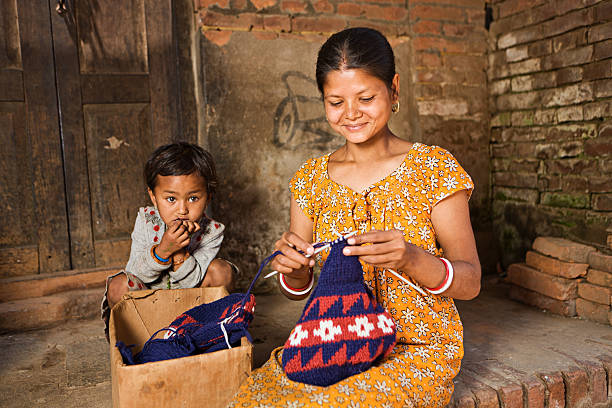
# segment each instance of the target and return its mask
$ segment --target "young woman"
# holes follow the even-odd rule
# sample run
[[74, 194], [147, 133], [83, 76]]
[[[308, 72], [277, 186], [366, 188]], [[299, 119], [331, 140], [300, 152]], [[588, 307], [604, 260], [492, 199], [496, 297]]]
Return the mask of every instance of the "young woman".
[[[479, 293], [481, 271], [469, 216], [468, 201], [473, 188], [472, 180], [450, 153], [443, 148], [405, 141], [394, 135], [387, 125], [391, 115], [399, 110], [399, 76], [395, 71], [393, 51], [384, 36], [377, 31], [366, 28], [354, 28], [333, 34], [319, 51], [316, 72], [317, 83], [322, 94], [327, 119], [333, 129], [346, 138], [345, 145], [332, 153], [306, 161], [289, 183], [292, 194], [290, 228], [275, 244], [282, 253], [272, 261], [272, 267], [278, 271], [283, 292], [290, 298], [299, 299], [309, 294], [295, 295], [311, 287], [313, 259], [305, 256], [314, 252], [311, 242], [336, 240], [337, 234], [358, 230], [359, 234], [349, 239], [344, 255], [357, 255], [362, 263], [365, 282], [394, 319], [397, 332], [397, 343], [389, 358], [365, 372], [350, 377], [328, 387], [318, 387], [290, 381], [285, 375], [280, 364], [282, 349], [275, 350], [268, 362], [251, 376], [236, 395], [233, 406], [310, 406], [317, 405], [341, 407], [444, 407], [453, 393], [453, 379], [458, 373], [463, 352], [463, 329], [453, 299], [472, 299]], [[323, 263], [326, 256], [323, 252], [318, 262]]]

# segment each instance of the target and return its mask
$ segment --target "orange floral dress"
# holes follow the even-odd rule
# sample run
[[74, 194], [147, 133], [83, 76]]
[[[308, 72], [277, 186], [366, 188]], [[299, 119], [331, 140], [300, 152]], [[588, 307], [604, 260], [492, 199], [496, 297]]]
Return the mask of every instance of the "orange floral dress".
[[[458, 374], [463, 353], [463, 328], [453, 300], [444, 296], [429, 294], [423, 295], [384, 269], [363, 263], [364, 279], [379, 301], [394, 318], [397, 332], [397, 344], [389, 357], [367, 371], [350, 377], [328, 387], [318, 387], [290, 381], [283, 372], [281, 361], [282, 347], [274, 350], [269, 360], [249, 377], [234, 397], [231, 407], [304, 407], [319, 406], [332, 407], [444, 407], [453, 393], [453, 378]], [[396, 229], [402, 231], [406, 240], [437, 256], [441, 256], [431, 220], [431, 209], [440, 201], [458, 191], [465, 190], [471, 195], [474, 182], [449, 152], [439, 147], [414, 143], [401, 165], [386, 177], [361, 192], [356, 192], [329, 179], [327, 168], [330, 154], [305, 162], [290, 181], [290, 189], [298, 205], [314, 223], [313, 242], [330, 241], [337, 238], [336, 231], [343, 234], [356, 230], [362, 233], [372, 229], [383, 230]], [[319, 265], [323, 264], [328, 254], [324, 251], [319, 254]]]

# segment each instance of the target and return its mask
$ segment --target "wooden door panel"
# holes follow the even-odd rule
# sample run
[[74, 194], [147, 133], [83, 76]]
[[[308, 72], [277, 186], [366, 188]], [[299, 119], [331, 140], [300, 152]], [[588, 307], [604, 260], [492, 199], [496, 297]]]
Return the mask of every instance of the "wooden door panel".
[[[144, 104], [105, 104], [84, 106], [85, 133], [87, 142], [87, 160], [89, 165], [90, 187], [92, 198], [92, 213], [95, 244], [96, 249], [113, 248], [113, 245], [105, 245], [98, 242], [103, 241], [129, 240], [138, 208], [149, 203], [142, 171], [145, 162], [152, 149], [150, 126], [150, 106]], [[96, 266], [107, 265], [113, 254], [100, 253], [96, 250]]]
[[82, 103], [87, 104], [122, 103], [150, 102], [149, 87], [149, 80], [148, 75], [81, 75]]
[[38, 270], [37, 223], [34, 208], [34, 200], [32, 188], [32, 176], [30, 158], [31, 151], [26, 134], [25, 121], [25, 108], [23, 102], [0, 102], [0, 159], [0, 213], [5, 221], [0, 224], [0, 277], [30, 274]]
[[0, 68], [5, 69], [22, 69], [19, 35], [17, 9], [16, 0], [0, 0], [0, 5], [2, 12], [0, 15]]
[[98, 73], [148, 73], [148, 65], [145, 14], [145, 7], [144, 0], [109, 1], [89, 0], [80, 0], [76, 6], [76, 23], [78, 28], [80, 65], [80, 69], [83, 74]]
[[70, 251], [64, 182], [62, 147], [59, 135], [59, 123], [51, 29], [48, 0], [18, 0], [17, 5], [18, 24], [23, 72], [23, 82], [25, 102], [25, 116], [28, 136], [31, 141], [32, 189], [36, 205], [35, 210], [36, 229], [38, 236], [39, 268], [41, 272], [54, 271], [70, 269]]
[[0, 101], [17, 101], [24, 102], [23, 83], [23, 75], [21, 70], [8, 70], [0, 69]]
[[75, 39], [76, 31], [74, 20], [63, 16], [54, 11], [57, 0], [49, 0], [49, 7], [52, 11], [51, 18], [55, 59], [55, 70], [60, 122], [61, 120], [60, 137], [63, 148], [66, 200], [66, 209], [69, 222], [68, 226], [70, 239], [71, 261], [71, 267], [75, 269], [92, 267], [95, 263], [90, 204], [90, 196], [83, 121], [77, 50]]

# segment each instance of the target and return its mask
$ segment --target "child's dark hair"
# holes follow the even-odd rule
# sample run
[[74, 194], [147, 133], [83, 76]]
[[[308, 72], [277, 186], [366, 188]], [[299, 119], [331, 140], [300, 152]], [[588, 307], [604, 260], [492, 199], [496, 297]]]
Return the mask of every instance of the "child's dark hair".
[[147, 161], [144, 168], [144, 174], [147, 185], [149, 189], [153, 190], [156, 185], [157, 176], [171, 176], [188, 175], [195, 172], [205, 179], [206, 187], [206, 191], [209, 198], [213, 196], [216, 191], [217, 185], [217, 177], [214, 162], [211, 154], [197, 145], [185, 142], [177, 142], [158, 147], [151, 155]]
[[374, 29], [362, 27], [346, 29], [334, 34], [325, 42], [319, 50], [316, 67], [316, 78], [318, 88], [322, 95], [327, 75], [330, 71], [336, 71], [350, 69], [361, 69], [383, 81], [389, 89], [393, 91], [392, 82], [396, 73], [393, 50], [384, 35]]

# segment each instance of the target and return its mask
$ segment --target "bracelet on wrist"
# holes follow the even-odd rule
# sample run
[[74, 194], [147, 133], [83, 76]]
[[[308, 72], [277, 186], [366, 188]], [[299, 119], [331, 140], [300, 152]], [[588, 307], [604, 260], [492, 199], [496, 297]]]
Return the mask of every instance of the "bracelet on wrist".
[[433, 294], [440, 294], [444, 292], [451, 286], [454, 276], [454, 269], [451, 262], [445, 258], [439, 257], [440, 261], [442, 261], [445, 267], [446, 271], [446, 276], [443, 282], [438, 287], [434, 288], [424, 288]]
[[287, 292], [291, 294], [296, 296], [300, 296], [309, 293], [312, 288], [314, 284], [314, 273], [311, 267], [309, 270], [309, 282], [302, 288], [294, 288], [290, 286], [286, 283], [284, 274], [279, 274], [279, 281], [282, 288]]
[[151, 254], [153, 259], [158, 263], [164, 265], [170, 265], [171, 261], [171, 259], [170, 258], [166, 259], [161, 257], [158, 255], [157, 254], [155, 250], [158, 246], [157, 244], [151, 247]]

